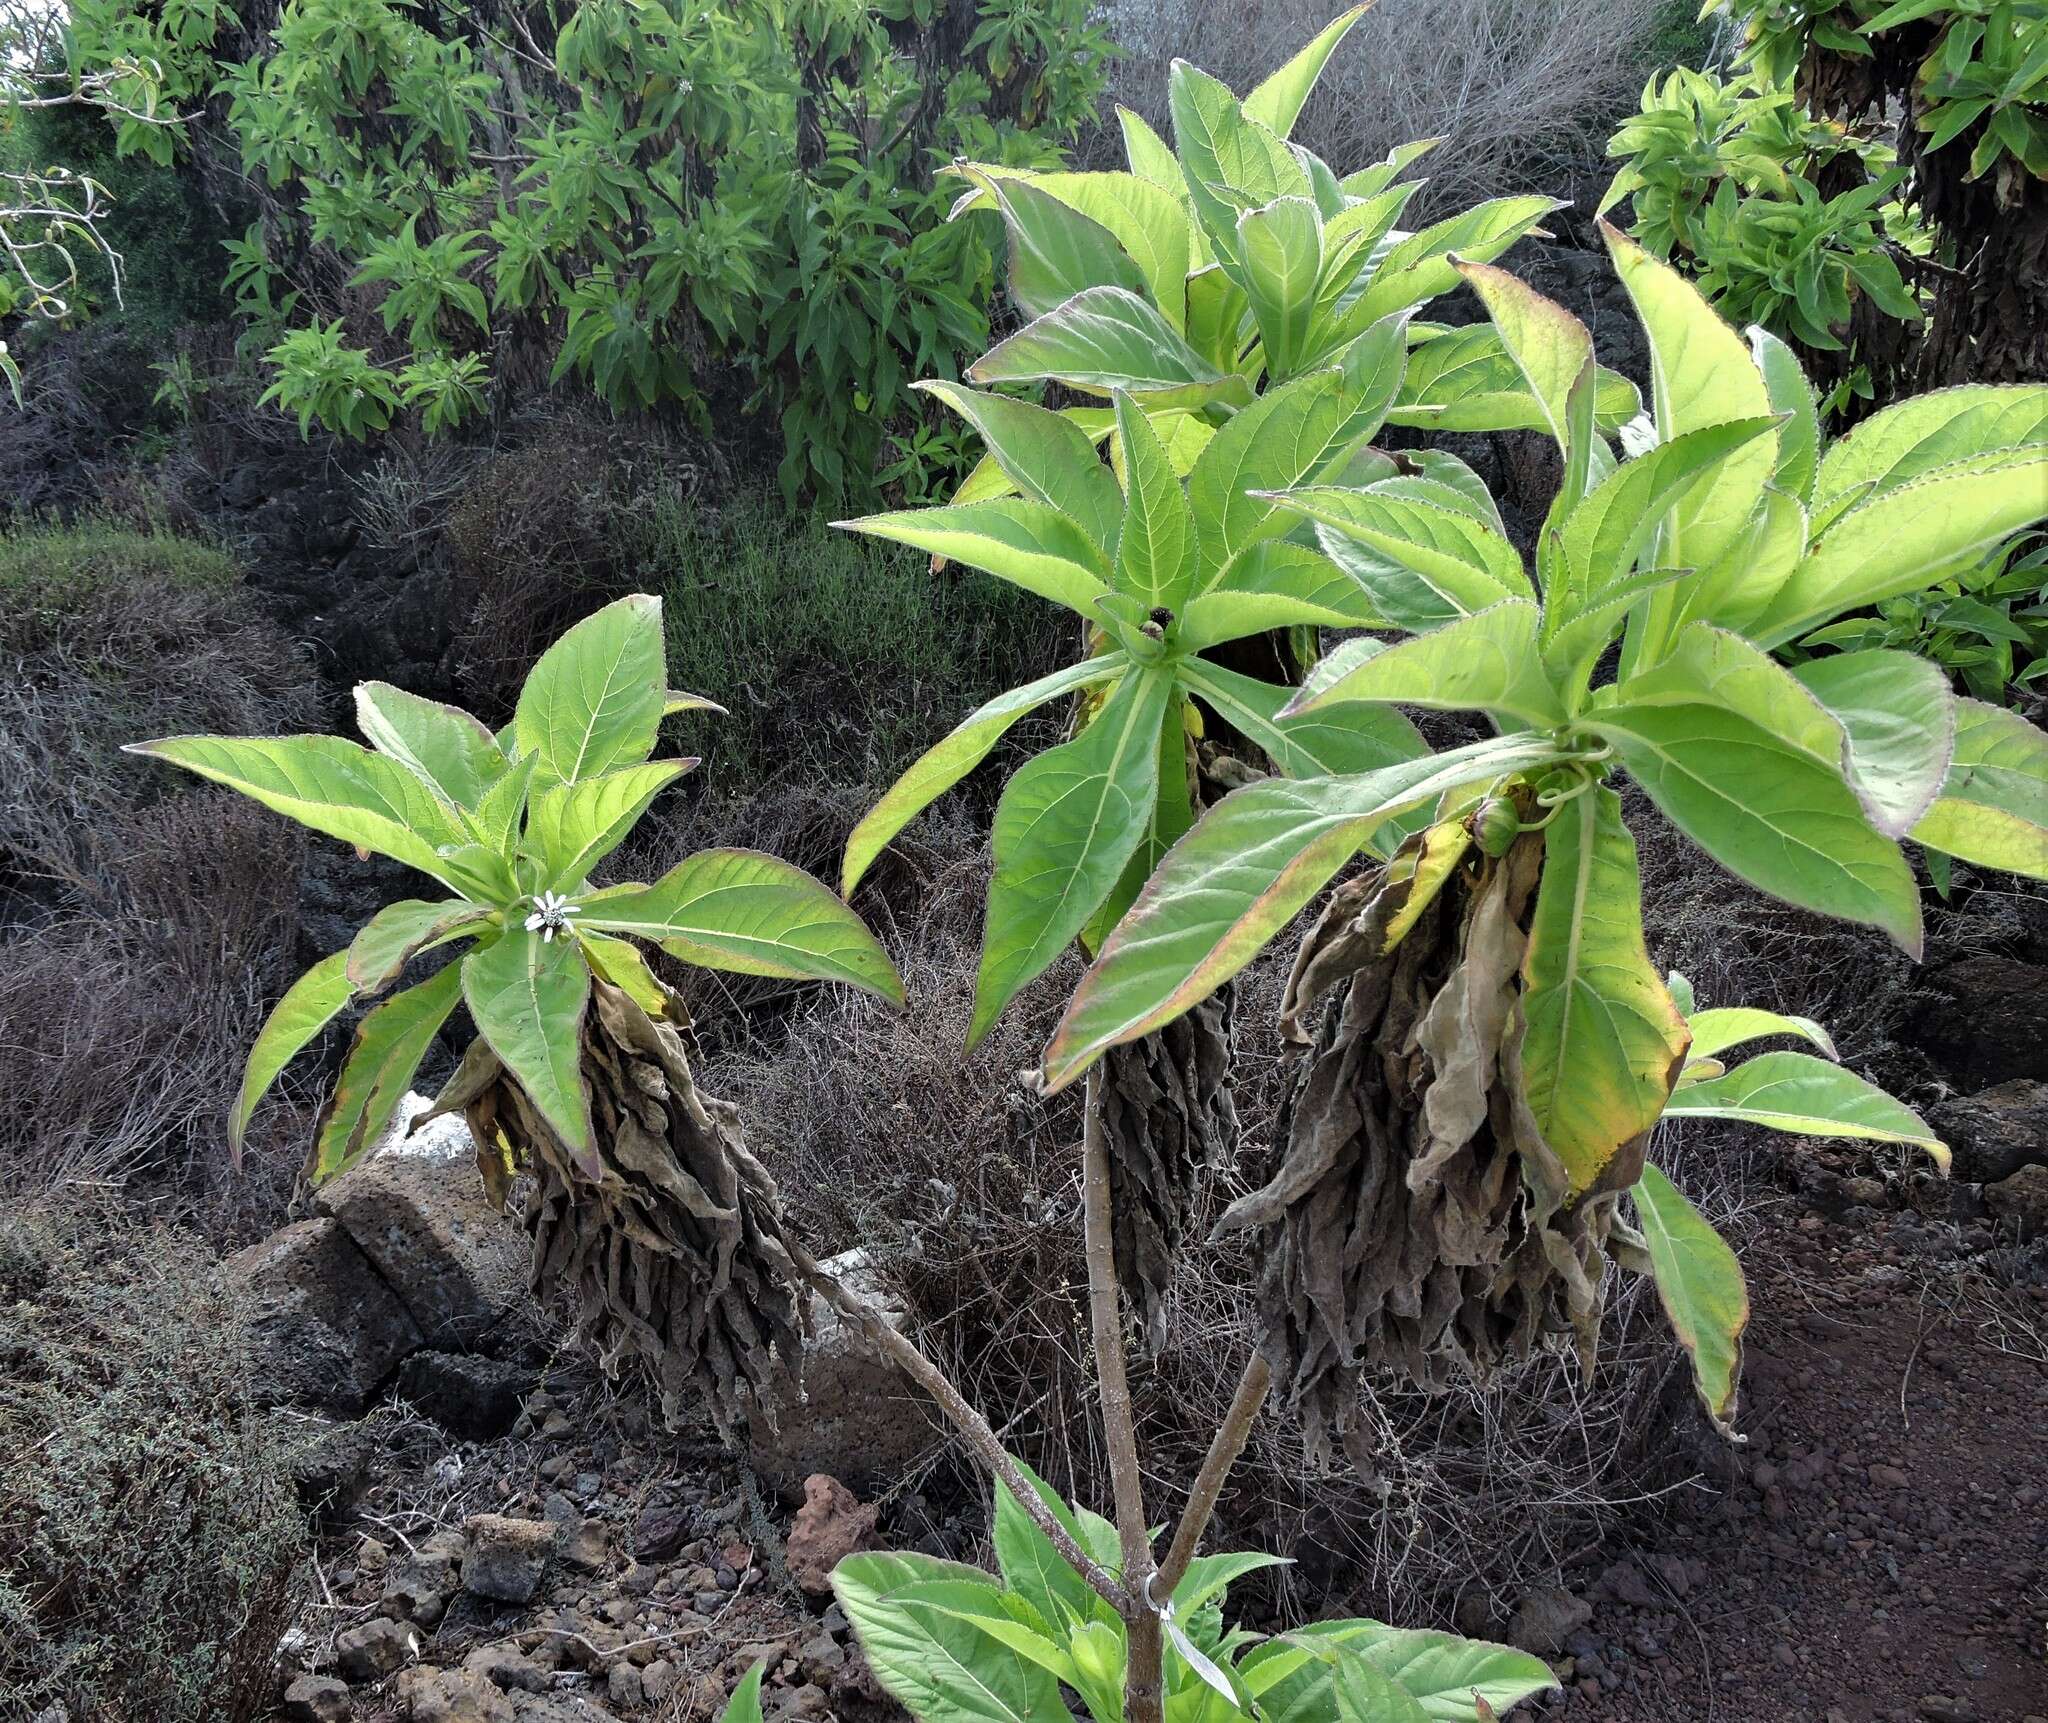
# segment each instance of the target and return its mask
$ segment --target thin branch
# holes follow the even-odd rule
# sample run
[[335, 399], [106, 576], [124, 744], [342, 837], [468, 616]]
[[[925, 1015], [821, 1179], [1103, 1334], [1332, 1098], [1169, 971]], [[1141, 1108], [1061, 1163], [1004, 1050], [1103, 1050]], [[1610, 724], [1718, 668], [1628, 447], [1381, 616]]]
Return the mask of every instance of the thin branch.
[[941, 1407], [987, 1467], [1006, 1484], [1028, 1516], [1062, 1556], [1119, 1615], [1128, 1619], [1139, 1607], [1127, 1587], [1081, 1549], [1007, 1451], [989, 1424], [938, 1366], [916, 1344], [898, 1330], [874, 1304], [845, 1285], [793, 1241], [786, 1241], [796, 1268], [861, 1335], [884, 1352]]
[[1157, 1592], [1170, 1598], [1189, 1567], [1230, 1472], [1245, 1446], [1270, 1389], [1273, 1374], [1263, 1355], [1255, 1350], [1247, 1363], [1224, 1421], [1218, 1428], [1198, 1474], [1167, 1555], [1160, 1568]]

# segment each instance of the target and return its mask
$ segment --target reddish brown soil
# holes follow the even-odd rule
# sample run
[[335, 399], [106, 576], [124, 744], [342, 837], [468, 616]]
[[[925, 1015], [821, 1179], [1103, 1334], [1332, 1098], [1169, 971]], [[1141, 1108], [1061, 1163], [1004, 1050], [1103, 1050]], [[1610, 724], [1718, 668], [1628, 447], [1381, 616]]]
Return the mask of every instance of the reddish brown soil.
[[1571, 1641], [1570, 1693], [1556, 1712], [1591, 1723], [2014, 1723], [2048, 1717], [2048, 1288], [1999, 1286], [1945, 1228], [1858, 1208], [1845, 1220], [1787, 1217], [1745, 1244], [1754, 1303], [1742, 1424], [1752, 1439], [1674, 1526], [1603, 1573], [1594, 1586], [1595, 1620]]

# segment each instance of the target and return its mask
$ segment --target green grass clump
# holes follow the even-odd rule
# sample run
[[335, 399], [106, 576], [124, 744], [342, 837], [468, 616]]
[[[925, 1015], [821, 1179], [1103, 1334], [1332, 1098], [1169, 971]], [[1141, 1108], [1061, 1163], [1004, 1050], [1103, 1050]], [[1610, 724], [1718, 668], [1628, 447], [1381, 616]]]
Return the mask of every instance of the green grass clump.
[[31, 612], [37, 609], [74, 613], [103, 599], [110, 589], [161, 585], [182, 592], [222, 592], [237, 585], [241, 577], [233, 557], [214, 546], [168, 532], [89, 518], [67, 526], [35, 521], [0, 527], [0, 627], [8, 638], [31, 625]]
[[730, 715], [685, 719], [678, 739], [686, 751], [702, 755], [721, 783], [757, 785], [806, 779], [865, 784], [884, 783], [983, 700], [1055, 664], [1062, 647], [1058, 629], [1042, 601], [958, 564], [933, 573], [927, 557], [899, 547], [855, 539], [812, 517], [790, 516], [768, 503], [746, 502], [715, 514], [659, 503], [636, 521], [633, 550], [642, 583], [664, 594], [671, 682], [726, 706]]

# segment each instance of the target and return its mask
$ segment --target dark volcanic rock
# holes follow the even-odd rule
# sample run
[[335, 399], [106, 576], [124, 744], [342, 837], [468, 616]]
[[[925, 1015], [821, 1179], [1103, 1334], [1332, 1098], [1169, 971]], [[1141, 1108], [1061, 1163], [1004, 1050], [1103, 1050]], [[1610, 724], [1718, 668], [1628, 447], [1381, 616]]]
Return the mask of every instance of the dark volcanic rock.
[[1925, 992], [1908, 1025], [1908, 1036], [1968, 1090], [2024, 1078], [2048, 1082], [2048, 968], [1994, 955], [1978, 955], [1947, 964], [1926, 977]]
[[1953, 1176], [1970, 1183], [1990, 1183], [2005, 1179], [2029, 1164], [2048, 1163], [2048, 1082], [2015, 1078], [1972, 1095], [1952, 1098], [1929, 1109], [1928, 1117], [1954, 1152]]

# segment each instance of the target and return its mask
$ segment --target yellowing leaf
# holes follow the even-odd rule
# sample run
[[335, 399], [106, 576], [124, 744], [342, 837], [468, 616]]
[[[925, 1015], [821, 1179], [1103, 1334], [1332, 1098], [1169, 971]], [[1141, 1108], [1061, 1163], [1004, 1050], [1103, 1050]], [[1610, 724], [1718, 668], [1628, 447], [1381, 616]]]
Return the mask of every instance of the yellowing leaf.
[[1695, 1385], [1704, 1407], [1717, 1426], [1726, 1432], [1734, 1416], [1742, 1358], [1742, 1335], [1750, 1315], [1749, 1298], [1739, 1262], [1730, 1247], [1658, 1168], [1647, 1163], [1632, 1193], [1659, 1297], [1676, 1335], [1692, 1359]]
[[1615, 1155], [1654, 1126], [1672, 1091], [1690, 1037], [1683, 1018], [1646, 952], [1635, 842], [1622, 821], [1619, 795], [1603, 786], [1561, 804], [1545, 838], [1544, 867], [1523, 967], [1522, 1008], [1527, 1025], [1521, 1055], [1526, 1096], [1542, 1136], [1566, 1166], [1572, 1196], [1598, 1187]]

